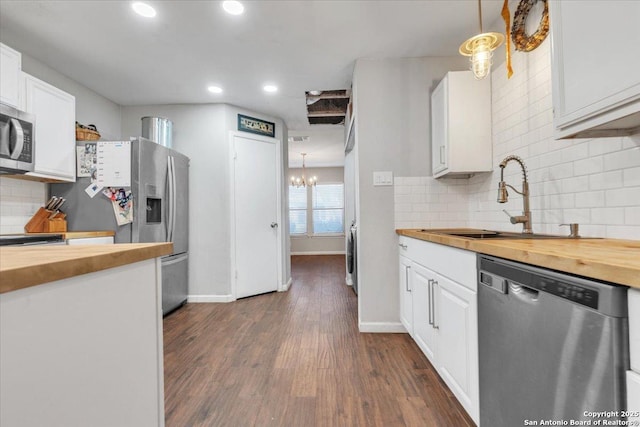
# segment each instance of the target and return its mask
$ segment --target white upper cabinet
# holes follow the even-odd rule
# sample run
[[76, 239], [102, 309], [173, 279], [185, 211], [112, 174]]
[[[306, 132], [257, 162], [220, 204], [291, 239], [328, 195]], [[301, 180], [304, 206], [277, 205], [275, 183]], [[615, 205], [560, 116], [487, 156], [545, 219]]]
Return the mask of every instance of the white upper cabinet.
[[7, 104], [15, 108], [20, 109], [20, 83], [21, 61], [21, 54], [7, 46], [0, 43], [0, 102]]
[[638, 51], [640, 44], [640, 32], [637, 27], [640, 20], [640, 1], [594, 1], [549, 1], [552, 42], [552, 64], [555, 139], [579, 137], [584, 138], [626, 135], [640, 132], [640, 55]]
[[431, 97], [432, 159], [432, 173], [435, 178], [446, 176], [470, 176], [479, 172], [488, 172], [492, 170], [491, 97], [491, 86], [490, 79], [476, 80], [471, 71], [454, 71], [447, 74], [434, 90]]
[[35, 164], [34, 171], [27, 174], [39, 180], [52, 182], [61, 181], [75, 181], [75, 97], [47, 83], [22, 72], [25, 90], [25, 111], [36, 116], [35, 133]]

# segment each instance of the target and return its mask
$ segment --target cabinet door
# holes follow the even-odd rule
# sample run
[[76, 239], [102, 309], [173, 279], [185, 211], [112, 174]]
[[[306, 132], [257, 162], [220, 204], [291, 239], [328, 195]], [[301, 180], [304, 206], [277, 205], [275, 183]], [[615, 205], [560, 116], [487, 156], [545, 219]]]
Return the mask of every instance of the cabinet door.
[[27, 112], [36, 115], [35, 136], [35, 165], [34, 172], [28, 174], [41, 178], [62, 181], [75, 181], [75, 98], [71, 95], [54, 87], [49, 84], [29, 75], [23, 73], [25, 88], [25, 108]]
[[406, 330], [412, 337], [414, 336], [413, 325], [413, 299], [411, 285], [411, 261], [407, 258], [403, 256], [399, 256], [399, 280], [400, 302], [400, 319]]
[[629, 421], [640, 421], [640, 416], [636, 416], [640, 411], [640, 374], [633, 371], [627, 371], [626, 375], [627, 393], [627, 409], [633, 414], [629, 417]]
[[447, 90], [448, 80], [446, 76], [438, 85], [433, 92], [431, 98], [431, 118], [432, 136], [431, 140], [432, 146], [432, 174], [434, 175], [446, 169], [447, 165], [448, 116], [447, 111]]
[[432, 324], [431, 320], [433, 312], [431, 295], [433, 290], [432, 286], [434, 274], [429, 270], [418, 264], [412, 263], [410, 282], [412, 287], [413, 299], [413, 321], [414, 339], [423, 352], [435, 367], [436, 363], [437, 341], [437, 331]]
[[19, 103], [19, 82], [21, 66], [21, 54], [5, 45], [0, 43], [0, 101], [11, 106], [18, 109], [22, 109]]
[[477, 316], [477, 294], [470, 290], [438, 274], [435, 285], [435, 322], [439, 332], [438, 337], [438, 347], [437, 370], [461, 403], [477, 423], [479, 414], [478, 351]]
[[567, 137], [593, 129], [621, 128], [637, 126], [639, 118], [615, 125], [603, 126], [608, 123], [634, 113], [638, 116], [640, 112], [640, 75], [637, 71], [640, 67], [640, 55], [631, 53], [637, 51], [640, 40], [638, 21], [640, 17], [640, 1], [601, 1], [558, 1], [550, 2], [553, 62], [552, 66], [553, 84], [554, 122], [557, 138]]

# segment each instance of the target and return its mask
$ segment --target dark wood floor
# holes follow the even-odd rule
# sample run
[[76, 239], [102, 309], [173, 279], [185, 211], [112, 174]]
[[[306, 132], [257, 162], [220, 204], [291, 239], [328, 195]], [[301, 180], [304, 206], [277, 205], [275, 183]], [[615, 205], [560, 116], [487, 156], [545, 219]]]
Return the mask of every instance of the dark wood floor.
[[293, 256], [292, 261], [293, 285], [288, 292], [262, 295], [226, 304], [189, 304], [164, 320], [165, 405], [167, 427], [200, 426], [300, 426], [304, 427], [345, 426], [470, 426], [474, 424], [441, 381], [433, 368], [407, 334], [361, 334], [357, 326], [357, 298], [351, 289], [344, 285], [344, 256]]

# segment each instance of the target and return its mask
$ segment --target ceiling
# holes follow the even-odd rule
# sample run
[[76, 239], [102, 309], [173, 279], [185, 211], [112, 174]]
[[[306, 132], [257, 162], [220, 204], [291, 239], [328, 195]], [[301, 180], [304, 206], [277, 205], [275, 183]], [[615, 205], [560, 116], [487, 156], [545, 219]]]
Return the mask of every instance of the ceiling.
[[[133, 13], [129, 1], [99, 0], [50, 1], [2, 0], [0, 4], [0, 40], [14, 48], [27, 54], [121, 105], [192, 103], [227, 103], [282, 118], [293, 135], [320, 133], [310, 140], [334, 145], [334, 149], [325, 151], [339, 154], [339, 158], [330, 159], [310, 149], [295, 148], [289, 157], [299, 157], [295, 150], [308, 152], [307, 166], [343, 164], [343, 126], [308, 124], [305, 91], [349, 89], [355, 60], [359, 58], [382, 58], [456, 55], [461, 42], [478, 31], [477, 1], [473, 0], [358, 1], [244, 1], [245, 13], [236, 17], [223, 11], [220, 1], [147, 1], [158, 11], [155, 19], [144, 18]], [[486, 0], [482, 3], [485, 24], [498, 22], [502, 0]], [[266, 83], [276, 84], [280, 90], [271, 94], [261, 91]], [[223, 94], [213, 94], [206, 90], [211, 84], [223, 87]]]

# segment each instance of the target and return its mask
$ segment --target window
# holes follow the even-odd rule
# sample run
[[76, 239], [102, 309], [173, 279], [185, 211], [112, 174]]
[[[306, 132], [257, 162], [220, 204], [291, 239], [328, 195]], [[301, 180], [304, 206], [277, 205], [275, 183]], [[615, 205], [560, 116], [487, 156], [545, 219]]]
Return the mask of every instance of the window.
[[343, 233], [344, 229], [344, 186], [341, 182], [340, 184], [318, 184], [313, 187], [312, 197], [313, 201], [313, 213], [312, 218], [314, 235], [315, 234]]
[[310, 234], [317, 235], [342, 234], [344, 230], [344, 184], [339, 183], [331, 184], [318, 184], [312, 187], [303, 187], [297, 188], [293, 186], [289, 186], [289, 209], [290, 235], [303, 235]]
[[303, 187], [297, 188], [294, 186], [289, 186], [289, 210], [290, 230], [290, 234], [305, 234], [307, 231], [307, 189]]

